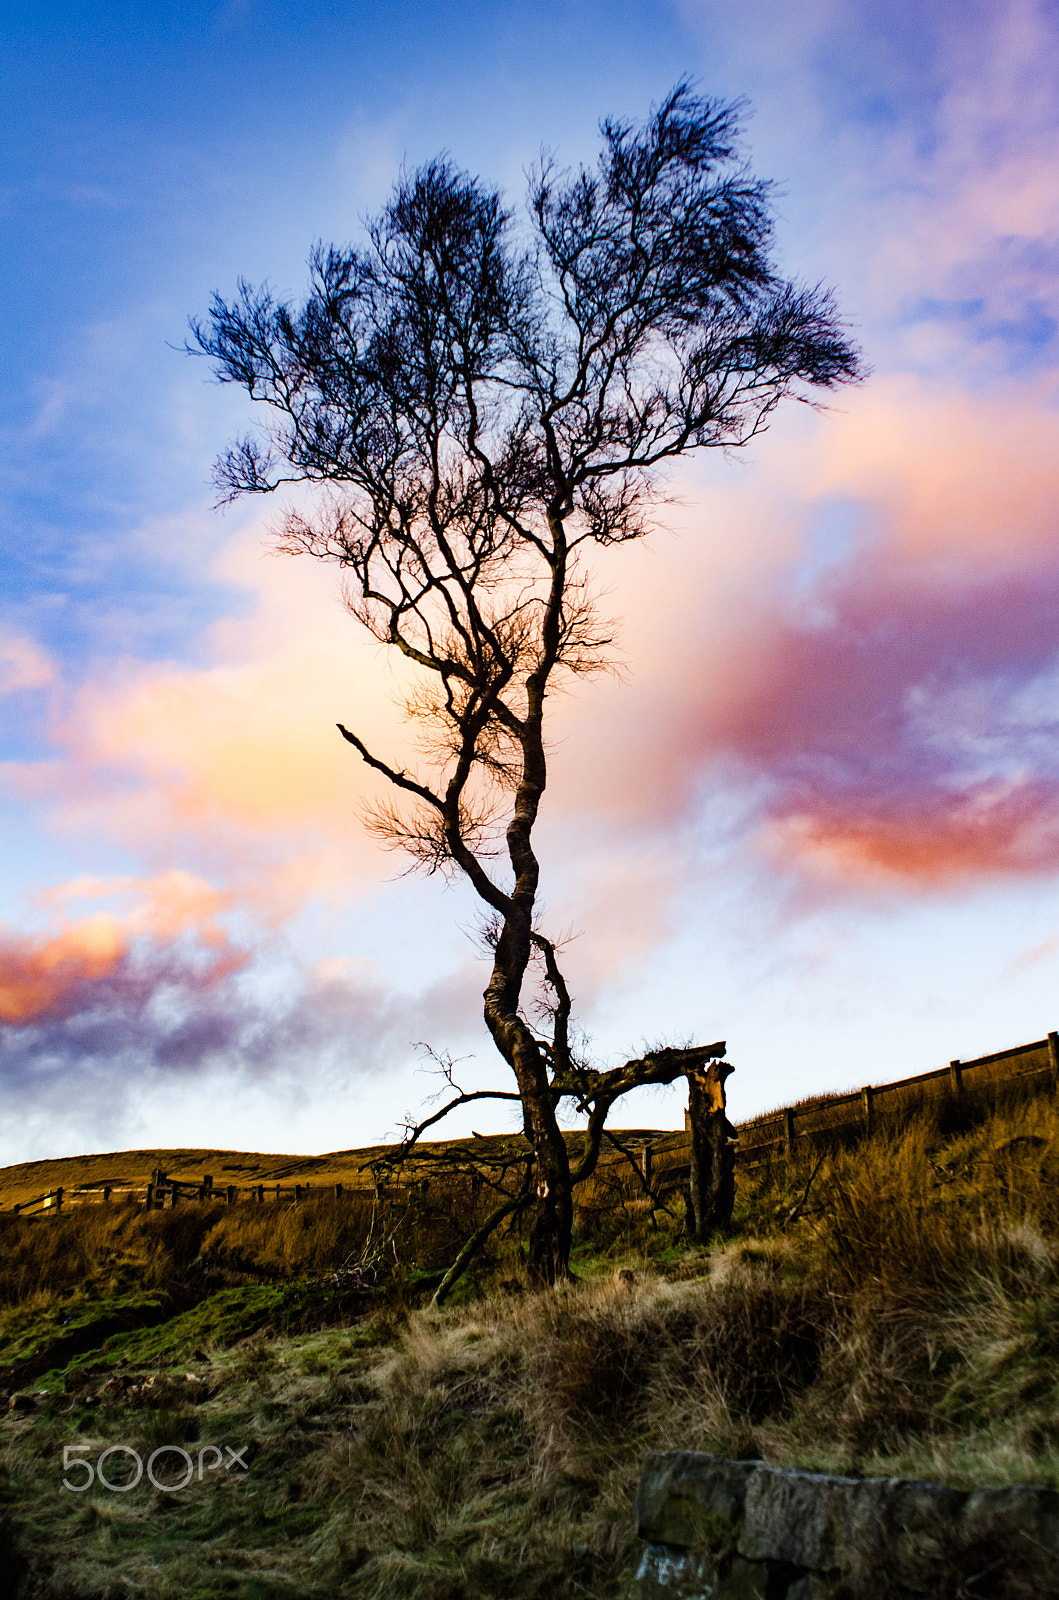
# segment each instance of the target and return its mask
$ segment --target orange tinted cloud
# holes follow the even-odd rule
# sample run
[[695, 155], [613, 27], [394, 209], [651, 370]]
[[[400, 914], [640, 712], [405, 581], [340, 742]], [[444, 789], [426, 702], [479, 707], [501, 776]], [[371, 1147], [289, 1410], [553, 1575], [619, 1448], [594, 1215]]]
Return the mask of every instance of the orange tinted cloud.
[[874, 535], [892, 563], [950, 562], [975, 571], [1052, 554], [1059, 531], [1059, 415], [1055, 380], [1005, 386], [1006, 392], [976, 395], [930, 385], [905, 374], [875, 379], [853, 396], [818, 435], [818, 449], [803, 476], [802, 489], [813, 495], [852, 497], [862, 503]]
[[215, 919], [228, 906], [230, 898], [183, 872], [169, 872], [151, 880], [80, 878], [40, 895], [58, 921], [73, 902], [106, 898], [134, 899], [126, 910], [101, 910], [68, 922], [55, 931], [32, 936], [0, 930], [0, 1021], [19, 1025], [63, 1015], [70, 1006], [81, 1005], [86, 989], [117, 973], [138, 940], [157, 946], [169, 945], [182, 934], [189, 934], [213, 952], [201, 974], [209, 981], [242, 965], [246, 957], [231, 948], [226, 934]]
[[784, 862], [806, 868], [833, 882], [891, 885], [900, 880], [928, 888], [985, 876], [1050, 874], [1059, 869], [1059, 783], [969, 785], [962, 793], [929, 799], [907, 796], [888, 813], [883, 802], [873, 813], [870, 799], [844, 813], [837, 806], [814, 813], [788, 815], [766, 830], [765, 842]]
[[75, 880], [44, 897], [58, 920], [77, 907], [116, 900], [113, 910], [90, 910], [34, 937], [0, 930], [0, 1069], [11, 1125], [37, 1127], [46, 1146], [53, 1148], [58, 1126], [73, 1150], [116, 1135], [155, 1096], [195, 1079], [200, 1113], [208, 1116], [215, 1096], [230, 1107], [244, 1090], [264, 1081], [289, 1104], [326, 1094], [351, 1108], [354, 1131], [360, 1102], [354, 1086], [368, 1073], [391, 1074], [411, 1064], [414, 1039], [461, 1030], [475, 987], [460, 970], [415, 992], [392, 993], [379, 982], [371, 962], [323, 962], [314, 971], [299, 970], [285, 951], [269, 948], [270, 971], [250, 970], [251, 952], [228, 941], [216, 920], [229, 903], [208, 885], [179, 873], [152, 880]]
[[0, 1021], [21, 1023], [53, 1010], [72, 988], [101, 977], [111, 970], [125, 950], [125, 942], [112, 918], [99, 914], [55, 936], [38, 942], [0, 935]]
[[336, 721], [352, 722], [383, 755], [402, 755], [408, 735], [391, 697], [395, 687], [373, 641], [364, 640], [338, 600], [334, 573], [309, 563], [267, 556], [259, 529], [234, 539], [217, 566], [217, 576], [250, 592], [250, 614], [216, 623], [204, 640], [201, 665], [129, 661], [91, 678], [72, 695], [53, 736], [59, 759], [7, 767], [8, 785], [47, 806], [57, 824], [70, 832], [116, 836], [160, 863], [182, 856], [239, 885], [243, 899], [263, 917], [287, 916], [314, 891], [341, 896], [379, 877], [382, 863], [358, 821], [357, 802], [372, 787], [363, 765], [335, 730]]

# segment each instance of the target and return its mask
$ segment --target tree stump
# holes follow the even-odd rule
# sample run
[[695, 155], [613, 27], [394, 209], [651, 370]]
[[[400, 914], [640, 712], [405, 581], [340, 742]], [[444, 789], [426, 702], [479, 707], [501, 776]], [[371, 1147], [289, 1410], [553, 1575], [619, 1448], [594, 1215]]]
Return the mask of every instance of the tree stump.
[[724, 1226], [731, 1220], [735, 1193], [735, 1129], [727, 1119], [725, 1081], [735, 1068], [723, 1061], [711, 1061], [706, 1069], [695, 1069], [686, 1074], [689, 1087], [689, 1121], [691, 1140], [687, 1221], [688, 1233], [693, 1242], [704, 1243], [716, 1227]]

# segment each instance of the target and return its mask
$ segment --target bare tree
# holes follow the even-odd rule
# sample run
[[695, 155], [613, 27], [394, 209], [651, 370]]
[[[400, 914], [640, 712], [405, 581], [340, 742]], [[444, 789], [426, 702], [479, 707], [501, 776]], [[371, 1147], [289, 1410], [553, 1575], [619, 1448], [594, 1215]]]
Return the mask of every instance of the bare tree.
[[[743, 446], [763, 429], [779, 402], [857, 377], [858, 355], [843, 333], [830, 292], [781, 279], [770, 262], [770, 186], [751, 176], [738, 155], [739, 107], [699, 98], [683, 83], [639, 126], [605, 121], [598, 167], [569, 173], [545, 156], [531, 174], [526, 216], [518, 223], [497, 192], [439, 158], [401, 180], [361, 247], [315, 247], [306, 302], [296, 309], [243, 282], [233, 303], [215, 296], [207, 321], [192, 324], [195, 348], [213, 357], [220, 380], [238, 384], [270, 414], [264, 432], [238, 442], [217, 465], [224, 498], [271, 493], [287, 482], [327, 486], [310, 513], [288, 511], [278, 536], [281, 548], [336, 563], [345, 573], [348, 608], [368, 632], [406, 657], [415, 682], [406, 707], [422, 733], [417, 771], [368, 749], [356, 730], [339, 730], [391, 792], [369, 819], [378, 833], [427, 869], [463, 873], [486, 908], [492, 967], [484, 998], [485, 1023], [513, 1078], [534, 1160], [535, 1209], [530, 1267], [545, 1282], [568, 1271], [574, 1187], [594, 1166], [608, 1109], [628, 1090], [700, 1070], [725, 1047], [654, 1051], [607, 1073], [590, 1069], [570, 1044], [571, 1002], [555, 943], [535, 921], [540, 870], [532, 839], [546, 785], [546, 699], [571, 678], [608, 665], [611, 636], [591, 598], [586, 553], [643, 537], [664, 464], [698, 449]], [[587, 1114], [584, 1153], [573, 1171], [556, 1112], [565, 1100]]]

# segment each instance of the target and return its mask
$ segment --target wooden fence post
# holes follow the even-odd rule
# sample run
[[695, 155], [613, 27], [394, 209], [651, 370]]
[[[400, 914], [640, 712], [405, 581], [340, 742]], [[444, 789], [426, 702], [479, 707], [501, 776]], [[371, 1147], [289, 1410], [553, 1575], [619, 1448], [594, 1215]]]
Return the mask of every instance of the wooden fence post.
[[652, 1182], [653, 1152], [650, 1144], [645, 1143], [641, 1156], [641, 1173], [645, 1187], [649, 1190]]
[[954, 1096], [959, 1099], [963, 1089], [962, 1072], [962, 1064], [959, 1058], [950, 1061], [949, 1068], [950, 1085]]
[[300, 1202], [302, 1198], [302, 1185], [295, 1185], [295, 1201]]
[[146, 1188], [145, 1201], [145, 1209], [148, 1210], [152, 1209], [154, 1204], [154, 1193], [155, 1191], [153, 1183], [149, 1183]]
[[874, 1089], [870, 1086], [864, 1086], [861, 1091], [861, 1099], [864, 1116], [866, 1130], [871, 1131], [873, 1124], [873, 1111]]
[[213, 1178], [212, 1174], [206, 1173], [203, 1177], [202, 1187], [205, 1192], [207, 1197], [211, 1197], [213, 1188]]
[[111, 1185], [105, 1185], [102, 1192], [103, 1196], [103, 1200], [105, 1203], [110, 1201], [111, 1195]]
[[233, 1185], [227, 1185], [226, 1196], [227, 1203], [230, 1207], [236, 1203], [236, 1187]]
[[341, 1199], [343, 1192], [343, 1185], [339, 1183], [334, 1186], [336, 1199]]
[[1053, 1077], [1053, 1087], [1059, 1092], [1059, 1033], [1052, 1031], [1047, 1036], [1049, 1054]]
[[784, 1138], [786, 1151], [789, 1156], [792, 1151], [796, 1135], [795, 1128], [795, 1113], [793, 1108], [786, 1108], [784, 1114]]
[[263, 1203], [264, 1199], [264, 1186], [260, 1183], [256, 1188], [256, 1199], [258, 1203]]

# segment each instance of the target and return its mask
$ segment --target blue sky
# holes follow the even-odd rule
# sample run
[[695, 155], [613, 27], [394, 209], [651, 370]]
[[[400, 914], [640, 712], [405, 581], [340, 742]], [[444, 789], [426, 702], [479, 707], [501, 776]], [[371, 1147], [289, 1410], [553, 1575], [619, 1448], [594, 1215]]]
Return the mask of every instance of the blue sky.
[[[329, 574], [264, 555], [268, 519], [259, 506], [213, 511], [209, 466], [245, 415], [181, 349], [188, 319], [242, 274], [297, 295], [313, 239], [351, 239], [401, 171], [441, 150], [518, 196], [542, 144], [570, 163], [592, 159], [601, 116], [639, 117], [684, 75], [721, 98], [749, 98], [748, 145], [756, 172], [777, 180], [778, 254], [786, 271], [833, 283], [874, 375], [828, 412], [787, 414], [744, 455], [688, 464], [662, 534], [601, 573], [621, 617], [627, 672], [561, 707], [545, 841], [545, 900], [571, 945], [583, 1027], [607, 1061], [654, 1040], [729, 1038], [734, 1113], [1017, 1043], [1059, 1024], [1059, 763], [1056, 744], [1059, 452], [1055, 447], [1059, 254], [1059, 32], [1052, 7], [1029, 0], [955, 6], [812, 0], [807, 4], [264, 5], [27, 6], [0, 19], [2, 356], [0, 503], [0, 802], [8, 844], [0, 884], [0, 1091], [8, 1100], [2, 1159], [188, 1140], [267, 1148], [333, 1149], [383, 1137], [432, 1085], [416, 1072], [416, 1039], [465, 1058], [467, 1081], [498, 1081], [478, 1012], [483, 975], [467, 935], [474, 909], [459, 888], [406, 879], [362, 837], [355, 814], [362, 778], [330, 729], [357, 714], [398, 745], [386, 668], [339, 609]], [[680, 1121], [678, 1094], [629, 1106], [624, 1121]]]

